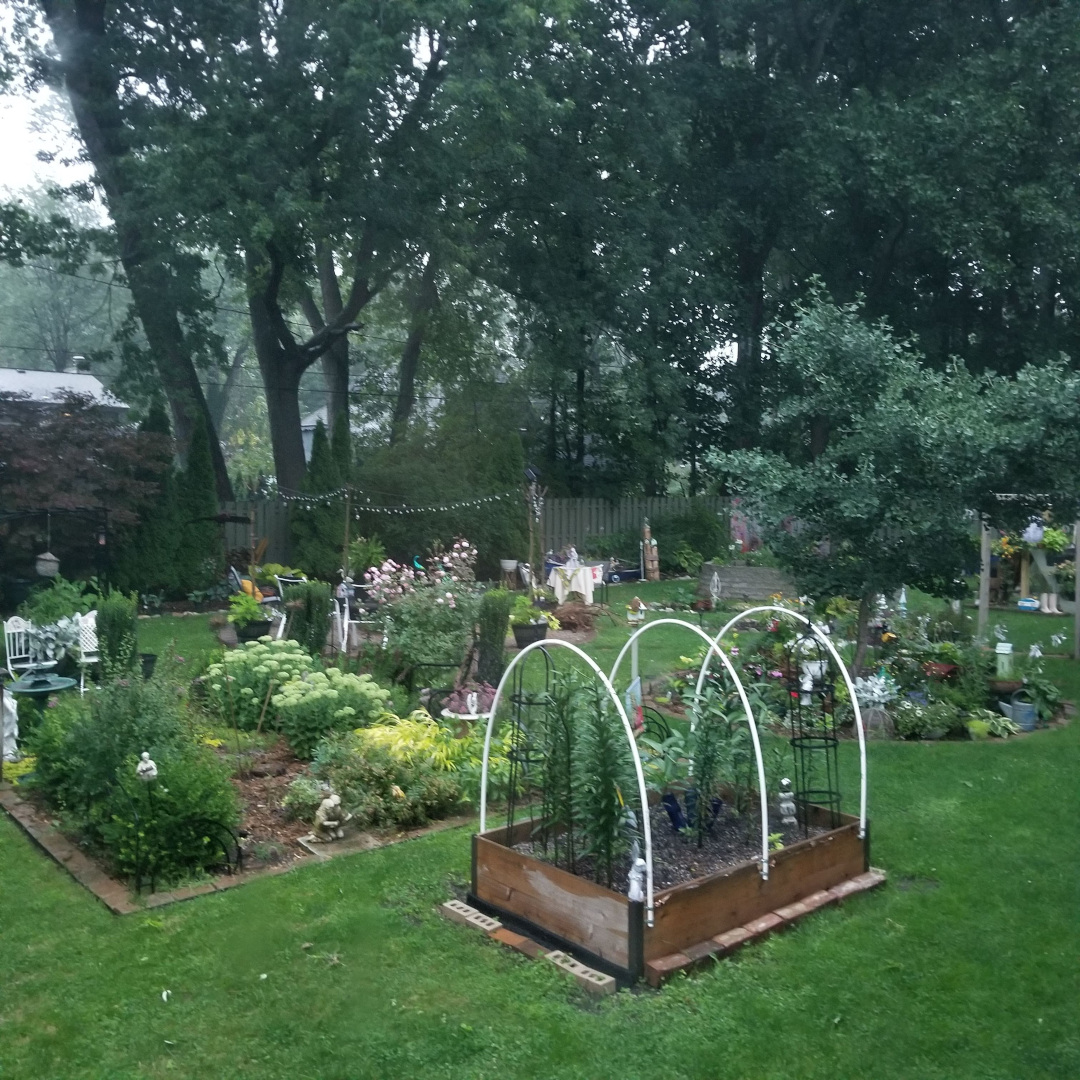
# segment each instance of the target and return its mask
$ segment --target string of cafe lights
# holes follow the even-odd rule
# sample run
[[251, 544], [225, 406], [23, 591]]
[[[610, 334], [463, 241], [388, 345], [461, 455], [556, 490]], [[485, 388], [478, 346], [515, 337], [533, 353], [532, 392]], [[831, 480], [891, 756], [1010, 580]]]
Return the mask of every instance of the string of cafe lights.
[[[470, 509], [497, 502], [520, 498], [520, 492], [510, 491], [439, 505], [418, 506], [406, 504], [391, 506], [372, 504], [367, 496], [363, 496], [363, 502], [354, 506], [352, 516], [357, 520], [368, 513], [401, 516], [429, 513], [440, 513], [463, 509]], [[343, 487], [330, 492], [317, 494], [297, 492], [290, 493], [279, 489], [278, 496], [285, 501], [295, 504], [301, 509], [310, 510], [338, 501], [348, 496], [355, 498], [363, 495], [354, 489]]]

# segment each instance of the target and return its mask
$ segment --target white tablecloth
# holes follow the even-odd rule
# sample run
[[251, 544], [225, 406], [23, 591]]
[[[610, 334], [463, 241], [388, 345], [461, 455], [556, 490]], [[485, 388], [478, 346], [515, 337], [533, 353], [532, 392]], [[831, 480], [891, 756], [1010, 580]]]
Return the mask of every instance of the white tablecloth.
[[580, 593], [588, 605], [593, 602], [593, 586], [603, 580], [603, 563], [594, 566], [584, 565], [571, 569], [558, 566], [553, 568], [548, 577], [547, 583], [555, 592], [557, 600], [560, 604], [564, 603], [567, 595], [572, 592]]

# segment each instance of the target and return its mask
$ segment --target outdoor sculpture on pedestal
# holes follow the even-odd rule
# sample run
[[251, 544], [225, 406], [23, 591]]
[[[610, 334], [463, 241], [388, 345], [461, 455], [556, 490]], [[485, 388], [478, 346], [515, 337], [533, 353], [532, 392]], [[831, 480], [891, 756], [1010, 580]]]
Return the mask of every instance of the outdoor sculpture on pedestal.
[[341, 796], [335, 793], [330, 793], [320, 804], [316, 812], [312, 842], [325, 843], [342, 839], [344, 835], [344, 826], [353, 816], [349, 813], [341, 813]]

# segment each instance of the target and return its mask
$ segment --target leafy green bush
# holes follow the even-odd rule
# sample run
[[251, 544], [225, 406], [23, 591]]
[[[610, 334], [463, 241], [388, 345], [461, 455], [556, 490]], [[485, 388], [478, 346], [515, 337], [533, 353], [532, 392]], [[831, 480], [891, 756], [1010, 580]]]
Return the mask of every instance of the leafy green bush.
[[[727, 511], [716, 512], [702, 502], [691, 502], [690, 507], [685, 514], [660, 517], [650, 521], [652, 536], [657, 542], [661, 571], [665, 573], [679, 573], [694, 572], [691, 568], [697, 561], [694, 555], [700, 555], [704, 561], [724, 556], [730, 543], [730, 518]], [[625, 563], [635, 567], [639, 561], [640, 529], [635, 528], [612, 533], [589, 536], [582, 548], [591, 556], [599, 558], [617, 557]]]
[[386, 559], [386, 549], [380, 540], [373, 536], [369, 538], [359, 537], [352, 541], [349, 548], [349, 560], [351, 576], [358, 581], [362, 580], [365, 572], [374, 567], [380, 567]]
[[388, 748], [363, 741], [363, 733], [350, 733], [327, 739], [320, 745], [312, 766], [312, 776], [326, 784], [341, 796], [344, 809], [352, 815], [359, 828], [390, 825], [400, 828], [416, 827], [446, 815], [458, 804], [461, 791], [450, 774], [439, 771], [427, 761], [420, 758], [408, 761], [394, 755]]
[[497, 686], [505, 668], [505, 641], [509, 624], [510, 611], [514, 601], [513, 594], [504, 589], [495, 589], [484, 593], [480, 600], [477, 618], [478, 628], [478, 652], [477, 675], [480, 681]]
[[169, 881], [215, 866], [223, 861], [223, 847], [231, 838], [220, 826], [235, 827], [240, 819], [237, 795], [229, 779], [229, 768], [208, 749], [189, 745], [167, 751], [155, 759], [159, 777], [148, 786], [133, 778], [138, 757], [128, 757], [119, 773], [126, 778], [114, 787], [108, 798], [92, 806], [91, 821], [120, 873], [131, 877], [140, 869], [143, 875]]
[[210, 666], [207, 670], [204, 686], [208, 706], [225, 720], [242, 729], [250, 729], [256, 726], [271, 687], [278, 689], [318, 668], [318, 663], [295, 640], [247, 642], [243, 647], [225, 653], [221, 661]]
[[35, 586], [28, 599], [18, 608], [18, 614], [39, 626], [52, 625], [62, 618], [77, 614], [85, 614], [93, 608], [96, 598], [96, 583], [87, 583], [79, 581], [68, 581], [58, 574], [50, 584]]
[[141, 679], [109, 682], [75, 706], [64, 702], [55, 709], [46, 709], [44, 722], [30, 738], [31, 750], [38, 759], [37, 784], [54, 805], [85, 813], [91, 805], [102, 800], [116, 781], [117, 772], [130, 756], [147, 750], [155, 760], [170, 750], [179, 748], [192, 741], [182, 703], [176, 689], [156, 679], [144, 683]]
[[314, 672], [287, 683], [271, 699], [276, 712], [276, 723], [298, 756], [310, 758], [318, 742], [331, 733], [361, 727], [370, 723], [383, 712], [391, 695], [367, 675], [355, 675], [332, 668], [325, 672]]
[[[124, 874], [136, 870], [136, 836], [143, 869], [165, 880], [217, 864], [221, 849], [210, 820], [231, 827], [238, 819], [237, 799], [226, 769], [207, 748], [197, 746], [177, 688], [157, 679], [146, 682], [139, 680], [108, 682], [86, 699], [72, 699], [46, 711], [45, 719], [29, 741], [37, 760], [34, 784], [54, 810], [61, 810], [91, 845], [105, 850]], [[136, 779], [135, 766], [142, 751], [148, 752], [158, 766], [158, 779], [148, 788]]]
[[123, 674], [133, 666], [137, 652], [137, 617], [138, 599], [135, 594], [127, 595], [118, 590], [111, 590], [98, 603], [96, 625], [102, 667], [107, 676]]
[[391, 621], [390, 644], [402, 669], [408, 671], [426, 664], [461, 664], [473, 632], [476, 599], [472, 593], [460, 588], [427, 587], [408, 593], [388, 606]]
[[318, 581], [307, 581], [286, 587], [283, 598], [289, 618], [288, 635], [314, 656], [319, 657], [326, 645], [332, 599], [330, 584]]

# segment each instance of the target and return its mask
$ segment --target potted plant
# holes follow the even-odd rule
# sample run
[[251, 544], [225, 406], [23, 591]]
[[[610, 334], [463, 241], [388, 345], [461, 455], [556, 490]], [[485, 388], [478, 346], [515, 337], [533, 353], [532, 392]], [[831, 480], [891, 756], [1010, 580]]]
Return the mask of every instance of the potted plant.
[[243, 641], [255, 640], [269, 632], [271, 621], [265, 618], [265, 611], [256, 599], [248, 593], [236, 593], [229, 597], [230, 610], [228, 621], [235, 627], [238, 640]]
[[546, 638], [549, 629], [559, 630], [559, 622], [553, 615], [537, 606], [528, 595], [521, 595], [515, 602], [510, 614], [510, 624], [518, 649], [524, 648], [528, 645]]

